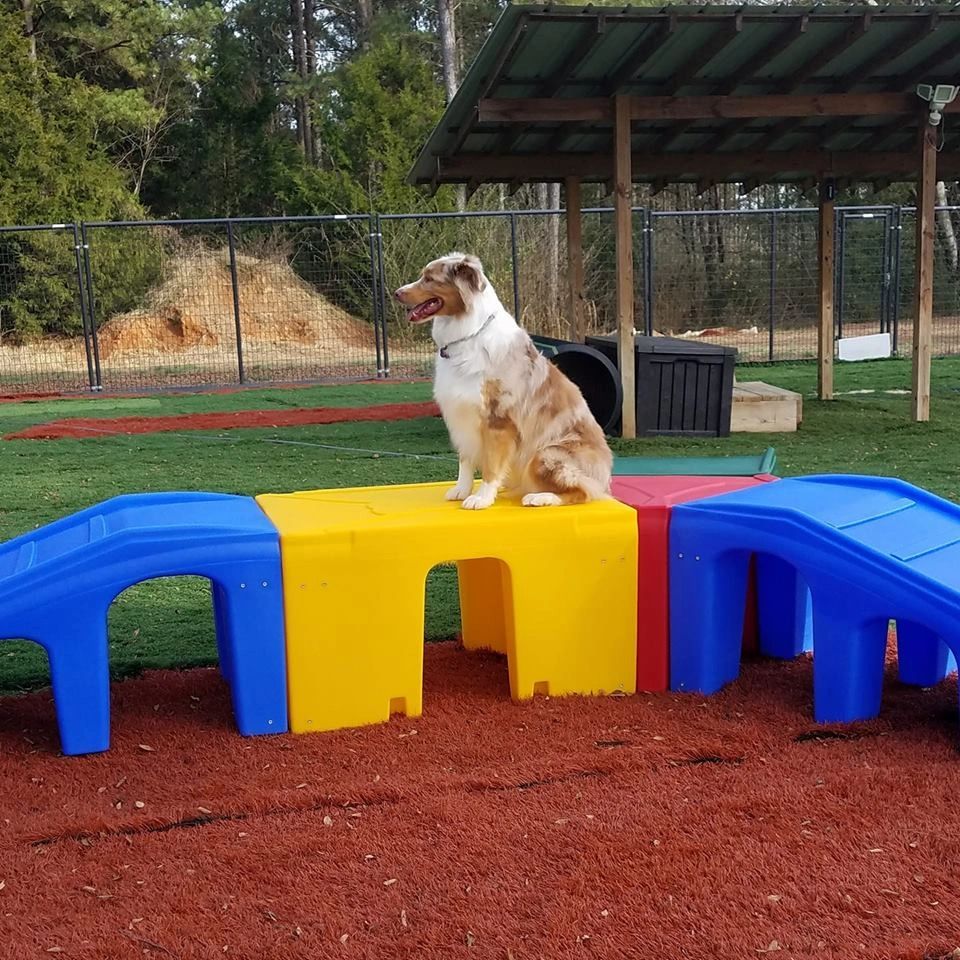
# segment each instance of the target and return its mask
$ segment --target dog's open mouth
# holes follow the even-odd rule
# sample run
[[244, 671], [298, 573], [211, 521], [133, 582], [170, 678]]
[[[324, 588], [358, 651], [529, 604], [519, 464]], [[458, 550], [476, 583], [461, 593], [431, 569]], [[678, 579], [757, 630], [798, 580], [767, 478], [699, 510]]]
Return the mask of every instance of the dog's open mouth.
[[440, 311], [443, 306], [443, 300], [435, 297], [427, 300], [417, 305], [409, 310], [407, 316], [408, 321], [412, 323], [420, 323], [425, 321]]

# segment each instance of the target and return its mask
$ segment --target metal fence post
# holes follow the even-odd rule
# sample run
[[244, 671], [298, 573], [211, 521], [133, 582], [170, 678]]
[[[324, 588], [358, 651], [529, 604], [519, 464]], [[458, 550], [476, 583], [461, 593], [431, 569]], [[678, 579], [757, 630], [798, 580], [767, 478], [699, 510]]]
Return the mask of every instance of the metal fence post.
[[896, 356], [898, 349], [899, 320], [901, 285], [902, 228], [902, 209], [898, 204], [893, 211], [892, 261], [892, 354]]
[[776, 288], [777, 254], [777, 229], [776, 212], [772, 211], [770, 217], [770, 267], [769, 290], [769, 322], [768, 345], [768, 360], [773, 362], [774, 356]]
[[836, 210], [835, 215], [836, 254], [835, 269], [835, 303], [834, 340], [843, 338], [843, 315], [845, 288], [845, 258], [844, 254], [846, 226], [846, 215], [845, 211]]
[[517, 217], [515, 213], [510, 213], [510, 220], [512, 273], [514, 308], [514, 313], [517, 324], [521, 323], [521, 308], [519, 288], [519, 273], [518, 254], [517, 231]]
[[644, 264], [645, 326], [647, 335], [653, 335], [654, 325], [653, 313], [654, 309], [654, 267], [655, 263], [654, 252], [654, 211], [644, 207], [645, 236], [644, 253]]
[[232, 291], [233, 308], [235, 325], [238, 374], [240, 384], [245, 383], [240, 305], [238, 276], [236, 258], [236, 250], [233, 224], [231, 220], [227, 220], [226, 225], [228, 244]]
[[372, 319], [375, 338], [376, 366], [377, 378], [383, 377], [383, 368], [381, 342], [381, 317], [383, 310], [380, 288], [380, 272], [378, 256], [377, 235], [380, 231], [374, 215], [368, 215], [367, 225], [370, 264]]
[[86, 222], [80, 224], [81, 244], [86, 282], [87, 302], [94, 369], [93, 373], [94, 381], [91, 386], [92, 391], [102, 391], [103, 387], [96, 321], [96, 301], [91, 264], [89, 239]]
[[388, 340], [388, 330], [386, 301], [387, 293], [386, 286], [385, 263], [381, 217], [376, 213], [375, 218], [376, 248], [377, 252], [377, 270], [380, 288], [382, 355], [382, 376], [387, 379], [390, 375], [390, 366]]
[[92, 341], [87, 308], [84, 278], [83, 255], [83, 247], [78, 226], [71, 223], [74, 246], [77, 284], [85, 353], [89, 386], [91, 392], [95, 389], [96, 383], [93, 359]]
[[882, 228], [883, 232], [881, 251], [880, 317], [879, 330], [881, 334], [889, 332], [889, 327], [891, 276], [891, 246], [890, 225], [892, 213], [889, 209], [882, 213]]

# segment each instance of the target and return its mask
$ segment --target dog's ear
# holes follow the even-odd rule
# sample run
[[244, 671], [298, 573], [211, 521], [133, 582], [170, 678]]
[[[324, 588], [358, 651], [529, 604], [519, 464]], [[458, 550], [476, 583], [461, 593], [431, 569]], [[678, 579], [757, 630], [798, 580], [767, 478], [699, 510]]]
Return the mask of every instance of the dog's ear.
[[477, 293], [481, 292], [485, 289], [486, 283], [481, 262], [475, 255], [464, 255], [459, 261], [454, 264], [452, 270], [454, 279], [460, 282], [468, 289]]

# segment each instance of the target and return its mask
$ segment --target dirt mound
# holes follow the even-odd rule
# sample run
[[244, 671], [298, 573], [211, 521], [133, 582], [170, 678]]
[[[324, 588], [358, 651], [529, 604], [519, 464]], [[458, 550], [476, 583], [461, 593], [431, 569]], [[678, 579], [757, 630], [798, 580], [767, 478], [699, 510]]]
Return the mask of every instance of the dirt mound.
[[[101, 355], [179, 351], [194, 347], [234, 344], [237, 334], [228, 250], [198, 250], [168, 259], [162, 283], [150, 293], [142, 308], [112, 317], [98, 331]], [[369, 343], [373, 338], [370, 328], [316, 291], [285, 262], [237, 255], [241, 335], [245, 341], [306, 343], [331, 352]]]

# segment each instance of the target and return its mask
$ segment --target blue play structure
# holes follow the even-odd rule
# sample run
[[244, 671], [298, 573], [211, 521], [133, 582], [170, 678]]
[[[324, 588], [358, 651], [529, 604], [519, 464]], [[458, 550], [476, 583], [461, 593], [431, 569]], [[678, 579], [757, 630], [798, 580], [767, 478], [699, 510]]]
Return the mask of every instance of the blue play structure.
[[[853, 476], [817, 476], [783, 480], [675, 507], [670, 532], [671, 688], [711, 694], [738, 675], [741, 642], [742, 606], [750, 554], [767, 563], [765, 583], [758, 580], [758, 595], [788, 597], [780, 612], [793, 625], [802, 614], [807, 589], [812, 599], [815, 717], [820, 722], [845, 722], [872, 717], [879, 713], [888, 622], [896, 620], [901, 679], [926, 686], [942, 679], [951, 665], [947, 652], [960, 653], [960, 507], [911, 485], [892, 479]], [[781, 630], [787, 644], [796, 631], [786, 622]]]
[[[879, 712], [889, 620], [896, 620], [901, 680], [929, 686], [943, 679], [960, 649], [960, 507], [894, 478], [822, 476], [755, 483], [731, 493], [674, 503], [669, 514], [669, 679], [672, 690], [710, 694], [737, 677], [744, 640], [745, 599], [751, 558], [755, 558], [759, 652], [787, 659], [813, 648], [815, 717], [818, 721], [845, 722], [873, 717]], [[117, 497], [0, 545], [0, 639], [32, 639], [47, 650], [63, 752], [72, 755], [106, 750], [111, 737], [107, 629], [108, 606], [125, 588], [147, 579], [196, 574], [211, 580], [220, 668], [231, 689], [237, 728], [246, 736], [288, 731], [286, 652], [280, 536], [254, 498], [207, 493], [163, 493]]]
[[0, 638], [24, 638], [41, 644], [48, 654], [62, 748], [66, 754], [97, 752], [109, 747], [109, 682], [106, 611], [117, 595], [134, 583], [158, 577], [197, 575], [211, 579], [220, 668], [231, 689], [237, 726], [244, 735], [287, 731], [286, 679], [279, 534], [252, 498], [206, 493], [161, 493], [117, 497], [0, 545]]

